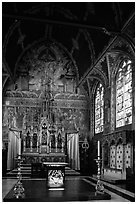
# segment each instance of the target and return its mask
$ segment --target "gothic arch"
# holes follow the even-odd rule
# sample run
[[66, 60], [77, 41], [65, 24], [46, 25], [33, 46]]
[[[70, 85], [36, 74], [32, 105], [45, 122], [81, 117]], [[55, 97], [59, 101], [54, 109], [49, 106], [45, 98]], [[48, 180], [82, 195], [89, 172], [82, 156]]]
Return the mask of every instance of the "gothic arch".
[[94, 68], [91, 72], [88, 78], [91, 78], [92, 80], [92, 78], [97, 80], [100, 81], [100, 84], [101, 82], [104, 87], [105, 90], [108, 85], [108, 80], [106, 76], [102, 71], [97, 68]]
[[135, 44], [133, 40], [125, 33], [127, 32], [121, 34], [121, 38], [126, 42], [128, 42], [126, 43], [130, 46], [133, 53], [135, 52]]
[[[115, 64], [113, 65], [111, 79], [111, 126], [114, 131], [116, 127], [116, 103], [115, 105], [116, 98], [115, 100], [116, 92], [116, 77], [119, 67], [119, 66], [122, 60], [123, 61], [125, 59], [130, 59], [132, 61], [133, 60], [133, 61], [132, 64], [134, 64], [134, 60], [132, 59], [132, 56], [130, 54], [123, 52], [120, 53], [120, 49], [119, 52], [117, 56]], [[134, 84], [134, 74], [132, 79], [133, 81]], [[133, 70], [132, 70], [134, 73], [134, 66], [132, 66]], [[133, 87], [132, 88], [133, 90]]]
[[90, 52], [91, 52], [91, 66], [94, 64], [95, 60], [95, 51], [94, 47], [93, 42], [90, 35], [87, 30], [81, 30], [81, 31], [84, 35], [86, 40], [87, 40]]
[[[113, 62], [114, 62], [112, 67], [111, 68], [110, 73], [111, 71], [110, 80], [110, 84], [114, 82], [112, 82], [114, 79], [118, 68], [119, 60], [122, 59], [123, 57], [127, 57], [131, 59], [132, 59], [133, 63], [134, 61], [135, 49], [133, 42], [130, 41], [125, 35], [121, 34], [115, 41], [112, 45], [108, 52], [105, 54], [111, 54], [112, 59], [113, 57]], [[126, 48], [126, 53], [125, 51]]]
[[[73, 58], [67, 49], [60, 43], [52, 39], [52, 40], [47, 41], [47, 39], [45, 38], [43, 38], [39, 39], [40, 40], [34, 42], [26, 47], [18, 58], [15, 65], [14, 76], [15, 77], [16, 72], [18, 69], [19, 64], [20, 62], [26, 54], [27, 52], [28, 51], [32, 49], [33, 48], [37, 47], [37, 49], [38, 53], [42, 51], [40, 48], [41, 47], [44, 45], [46, 49], [46, 46], [49, 47], [47, 48], [52, 50], [52, 52], [54, 51], [55, 58], [56, 56], [57, 58], [56, 52], [53, 49], [51, 49], [50, 45], [51, 46], [54, 45], [56, 46], [63, 51], [66, 56], [68, 56], [68, 57], [71, 61], [73, 64], [75, 68], [76, 74], [76, 78], [78, 81], [78, 69], [76, 64]], [[60, 59], [55, 59], [58, 60]]]
[[[98, 85], [100, 82], [103, 86], [102, 80], [100, 78], [92, 76], [94, 77], [91, 77], [95, 79], [95, 80], [93, 84], [92, 85], [90, 93], [90, 104], [91, 102], [90, 109], [90, 129], [91, 137], [93, 137], [95, 133], [95, 113], [94, 115], [95, 111], [95, 98], [96, 90], [98, 86]], [[104, 90], [105, 92], [105, 87]]]
[[111, 47], [110, 46], [109, 52], [114, 52], [118, 50], [121, 52], [125, 50], [126, 48], [126, 53], [131, 54], [129, 55], [134, 56], [135, 52], [134, 46], [133, 43], [130, 42], [124, 35], [120, 35], [114, 42]]
[[114, 64], [112, 68], [111, 80], [114, 80], [116, 76], [117, 70], [118, 72], [120, 62], [124, 59], [127, 58], [132, 60], [133, 59], [132, 56], [125, 52], [123, 52], [119, 50], [118, 50], [113, 53], [119, 53]]
[[107, 137], [106, 139], [102, 141], [102, 147], [105, 147], [106, 143], [109, 147], [110, 146], [110, 142]]
[[6, 52], [6, 48], [10, 38], [13, 33], [14, 30], [20, 25], [20, 21], [18, 21], [16, 20], [10, 27], [5, 37], [3, 45], [3, 56], [5, 57]]

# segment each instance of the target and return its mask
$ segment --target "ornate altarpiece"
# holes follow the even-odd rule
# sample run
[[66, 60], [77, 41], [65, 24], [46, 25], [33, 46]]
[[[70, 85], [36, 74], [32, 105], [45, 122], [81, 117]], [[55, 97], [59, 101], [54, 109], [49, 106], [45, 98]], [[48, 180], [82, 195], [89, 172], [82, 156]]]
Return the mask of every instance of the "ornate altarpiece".
[[86, 131], [88, 126], [87, 115], [88, 111], [87, 100], [84, 93], [79, 90], [79, 93], [75, 93], [77, 73], [75, 65], [70, 57], [68, 57], [64, 51], [55, 44], [51, 44], [45, 45], [39, 45], [35, 46], [28, 51], [26, 51], [18, 63], [17, 72], [17, 79], [15, 84], [9, 84], [3, 100], [3, 125], [11, 128], [14, 127], [22, 129], [22, 154], [24, 159], [24, 163], [43, 162], [66, 162], [66, 133], [69, 132], [73, 133], [78, 129], [82, 132]]

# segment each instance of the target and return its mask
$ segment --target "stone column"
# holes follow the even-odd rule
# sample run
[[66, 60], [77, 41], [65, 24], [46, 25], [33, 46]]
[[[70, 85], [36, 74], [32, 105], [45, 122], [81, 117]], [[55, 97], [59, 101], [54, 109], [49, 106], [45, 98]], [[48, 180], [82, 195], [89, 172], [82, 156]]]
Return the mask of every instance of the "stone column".
[[103, 174], [104, 164], [104, 146], [102, 146], [102, 170], [101, 170]]
[[115, 130], [115, 119], [116, 121], [115, 114], [115, 110], [116, 112], [115, 108], [116, 104], [115, 97], [116, 95], [115, 90], [115, 86], [114, 81], [115, 81], [113, 77], [111, 79], [111, 132], [114, 132]]

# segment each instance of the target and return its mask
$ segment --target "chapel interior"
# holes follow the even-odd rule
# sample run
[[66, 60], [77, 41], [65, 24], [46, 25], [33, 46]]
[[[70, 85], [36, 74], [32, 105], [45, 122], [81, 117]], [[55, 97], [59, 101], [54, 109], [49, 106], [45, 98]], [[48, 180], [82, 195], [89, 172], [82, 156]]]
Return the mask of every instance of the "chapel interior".
[[[35, 188], [38, 183], [46, 180], [47, 166], [54, 164], [64, 164], [65, 183], [69, 181], [72, 188], [74, 183], [76, 189], [82, 189], [86, 196], [89, 189], [95, 187], [99, 178], [102, 183], [106, 192], [111, 195], [111, 200], [118, 201], [134, 201], [135, 197], [135, 2], [2, 2], [2, 142], [2, 187], [3, 199], [19, 179], [18, 174], [20, 172], [22, 177], [21, 180], [28, 183], [29, 188]], [[65, 191], [54, 191], [54, 193], [60, 193], [60, 199], [64, 196]], [[19, 170], [18, 163], [20, 158], [21, 169]], [[52, 191], [48, 191], [48, 196], [52, 195]], [[88, 190], [83, 186], [89, 184]], [[77, 196], [76, 202], [81, 198]], [[33, 180], [37, 183], [33, 185]]]

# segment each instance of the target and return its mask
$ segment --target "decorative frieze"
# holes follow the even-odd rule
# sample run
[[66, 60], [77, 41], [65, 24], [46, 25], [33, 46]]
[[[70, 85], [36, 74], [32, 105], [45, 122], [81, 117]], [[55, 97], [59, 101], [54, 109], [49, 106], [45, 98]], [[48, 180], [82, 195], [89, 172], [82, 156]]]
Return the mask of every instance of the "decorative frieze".
[[9, 106], [16, 107], [20, 107], [18, 106], [25, 107], [40, 107], [41, 105], [41, 99], [31, 98], [30, 99], [22, 98], [6, 97], [8, 98], [4, 98], [3, 102], [3, 106], [7, 106], [11, 107]]
[[101, 139], [103, 147], [107, 141], [110, 147], [110, 145], [114, 140], [115, 144], [118, 144], [119, 140], [123, 141], [122, 142], [122, 144], [126, 144], [130, 142], [131, 143], [133, 143], [134, 132], [129, 130], [122, 130], [120, 131], [119, 131], [111, 133], [104, 135], [103, 136]]

